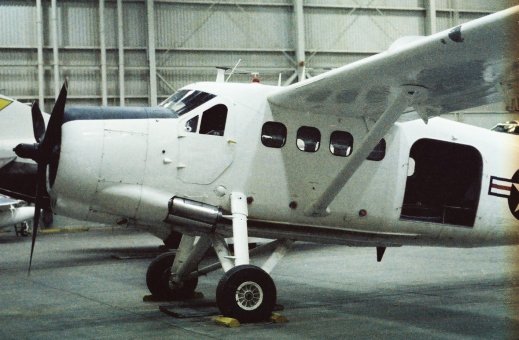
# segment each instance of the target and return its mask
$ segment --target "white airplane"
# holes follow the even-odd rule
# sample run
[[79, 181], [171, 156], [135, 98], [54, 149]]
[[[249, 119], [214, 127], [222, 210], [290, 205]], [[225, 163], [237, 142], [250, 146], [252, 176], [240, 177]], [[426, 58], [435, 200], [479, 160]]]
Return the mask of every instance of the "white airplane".
[[[106, 223], [130, 223], [164, 236], [175, 230], [183, 234], [178, 251], [161, 255], [150, 264], [145, 281], [154, 296], [169, 298], [186, 298], [192, 295], [199, 276], [222, 267], [224, 271], [216, 292], [217, 304], [223, 314], [246, 322], [268, 318], [276, 302], [276, 287], [269, 273], [295, 240], [374, 247], [380, 261], [386, 248], [407, 245], [466, 247], [519, 244], [519, 138], [435, 117], [440, 114], [502, 100], [517, 88], [519, 5], [431, 36], [397, 41], [385, 52], [284, 88], [258, 84], [196, 83], [181, 89], [156, 108], [66, 107], [67, 83], [63, 87], [45, 131], [35, 128], [36, 144], [20, 144], [15, 149], [17, 156], [38, 162], [38, 208], [46, 188], [55, 213], [75, 218]], [[250, 264], [250, 253], [269, 248], [273, 253], [261, 267]], [[213, 246], [220, 262], [204, 268], [197, 267], [209, 247]], [[247, 236], [268, 238], [276, 241], [248, 252]], [[229, 253], [224, 237], [234, 237], [234, 254]], [[41, 125], [37, 106], [33, 107], [35, 125]]]
[[[21, 228], [16, 232], [27, 236], [29, 226], [24, 221], [32, 219], [35, 211], [34, 207], [21, 206], [23, 201], [31, 203], [35, 200], [36, 171], [37, 167], [34, 161], [17, 157], [13, 150], [13, 146], [21, 142], [32, 142], [34, 137], [31, 128], [33, 121], [31, 117], [31, 107], [4, 96], [0, 95], [0, 123], [2, 128], [1, 132], [0, 149], [0, 226], [9, 226], [21, 223]], [[43, 121], [36, 121], [40, 124], [39, 129], [45, 129], [45, 124], [49, 118], [48, 114], [37, 115], [36, 119], [42, 117]], [[43, 208], [51, 208], [47, 194], [43, 201]]]
[[[13, 150], [13, 147], [20, 143], [32, 143], [34, 140], [34, 135], [31, 129], [33, 128], [31, 106], [19, 102], [13, 99], [0, 94], [0, 126], [2, 127], [0, 135], [0, 195], [10, 196], [23, 201], [34, 203], [36, 194], [36, 186], [37, 164], [32, 160], [18, 157]], [[176, 231], [169, 234], [161, 233], [161, 237], [167, 248], [172, 249], [177, 247], [181, 236]], [[42, 201], [43, 215], [43, 221], [48, 224], [52, 223], [52, 214], [48, 194], [45, 193], [45, 197]], [[42, 112], [43, 120], [43, 126], [37, 128], [45, 130], [45, 126], [48, 122], [50, 115], [46, 113]], [[38, 119], [39, 115], [34, 116]]]
[[[18, 200], [15, 200], [5, 196], [0, 195], [0, 228], [15, 226], [15, 232], [16, 230], [17, 235], [27, 236], [29, 231], [29, 227], [26, 221], [32, 219], [34, 212], [34, 208], [26, 206], [21, 206], [22, 202]], [[16, 227], [17, 224], [21, 224], [20, 228]]]
[[[34, 138], [30, 128], [33, 126], [32, 118], [31, 107], [4, 96], [0, 95], [0, 122], [1, 126], [0, 151], [0, 194], [27, 201], [34, 201], [35, 191], [35, 179], [37, 167], [35, 162], [29, 159], [24, 159], [17, 157], [12, 147], [20, 143], [32, 143]], [[39, 121], [40, 126], [39, 129], [45, 129], [45, 125], [49, 118], [49, 114], [42, 114], [43, 121]], [[40, 118], [39, 114], [36, 119]]]
[[[29, 197], [24, 192], [24, 188], [33, 191], [34, 181], [27, 177], [31, 173], [30, 169], [36, 170], [36, 165], [31, 160], [20, 159], [16, 162], [17, 157], [11, 147], [22, 141], [30, 142], [33, 138], [31, 132], [26, 130], [31, 127], [31, 108], [28, 106], [8, 98], [0, 95], [0, 115], [2, 123], [2, 138], [0, 142], [0, 185], [3, 189], [0, 189], [0, 228], [21, 224], [20, 230], [15, 227], [16, 233], [26, 236], [29, 230], [28, 224], [25, 221], [32, 219], [34, 212], [34, 207], [22, 206], [23, 202], [21, 200], [11, 198], [2, 194], [7, 194], [12, 193], [23, 200]], [[16, 181], [19, 185], [13, 185]]]

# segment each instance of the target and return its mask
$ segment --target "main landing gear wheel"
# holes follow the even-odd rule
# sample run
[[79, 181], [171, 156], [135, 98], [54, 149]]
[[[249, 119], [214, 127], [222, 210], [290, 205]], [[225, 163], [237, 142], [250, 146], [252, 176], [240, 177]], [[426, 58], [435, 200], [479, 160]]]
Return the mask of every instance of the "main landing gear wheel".
[[169, 280], [171, 272], [171, 267], [175, 257], [175, 253], [169, 252], [160, 255], [153, 260], [149, 266], [146, 275], [146, 282], [149, 290], [155, 298], [167, 300], [184, 299], [192, 297], [198, 282], [198, 278], [189, 279], [184, 281], [181, 286], [175, 287], [171, 287]]
[[276, 287], [271, 277], [265, 271], [258, 267], [251, 265], [241, 265], [233, 268], [226, 272], [219, 282], [216, 293], [216, 299], [218, 307], [224, 316], [228, 316], [237, 319], [241, 322], [252, 322], [268, 320], [276, 303]]

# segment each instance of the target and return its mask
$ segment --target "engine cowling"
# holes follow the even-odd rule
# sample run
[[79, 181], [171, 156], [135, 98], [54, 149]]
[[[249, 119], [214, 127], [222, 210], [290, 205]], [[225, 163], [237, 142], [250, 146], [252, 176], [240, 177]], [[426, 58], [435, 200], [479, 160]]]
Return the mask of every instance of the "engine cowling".
[[120, 108], [98, 107], [79, 107], [66, 109], [62, 129], [62, 136], [59, 157], [55, 172], [55, 180], [52, 181], [53, 168], [49, 165], [49, 180], [54, 212], [82, 219], [110, 223], [116, 222], [124, 217], [137, 219], [139, 207], [147, 204], [142, 199], [157, 201], [163, 201], [164, 217], [167, 212], [167, 203], [170, 197], [143, 186], [148, 155], [149, 133], [150, 120], [164, 118], [174, 118], [172, 111], [161, 108]]

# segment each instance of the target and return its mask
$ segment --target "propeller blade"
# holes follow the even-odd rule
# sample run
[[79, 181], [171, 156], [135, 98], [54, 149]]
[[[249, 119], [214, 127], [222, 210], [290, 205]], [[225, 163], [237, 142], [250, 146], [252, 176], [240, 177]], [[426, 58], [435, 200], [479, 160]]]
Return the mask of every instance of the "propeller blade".
[[39, 107], [38, 101], [35, 101], [32, 106], [31, 111], [32, 115], [33, 129], [35, 139], [37, 143], [40, 143], [43, 139], [45, 132], [45, 125], [44, 121], [43, 116]]
[[32, 108], [33, 126], [34, 134], [38, 144], [31, 145], [29, 144], [20, 144], [14, 149], [16, 154], [21, 157], [34, 159], [38, 164], [37, 173], [35, 208], [30, 259], [28, 273], [30, 275], [31, 266], [41, 213], [41, 209], [45, 202], [45, 197], [48, 196], [46, 185], [46, 178], [47, 166], [51, 163], [53, 155], [52, 154], [54, 148], [60, 144], [61, 136], [61, 127], [63, 123], [64, 115], [64, 110], [66, 102], [68, 85], [66, 80], [65, 80], [57, 100], [53, 108], [51, 116], [48, 123], [46, 131], [39, 106], [36, 102]]
[[65, 80], [57, 100], [54, 106], [48, 123], [46, 132], [44, 137], [40, 145], [42, 156], [47, 162], [48, 165], [48, 160], [53, 147], [60, 142], [61, 136], [61, 127], [63, 122], [64, 116], [64, 110], [67, 96], [68, 82]]
[[56, 102], [54, 105], [51, 116], [58, 112], [63, 112], [65, 106], [68, 89], [68, 82], [66, 79], [63, 84], [59, 94]]
[[38, 164], [37, 177], [37, 190], [35, 204], [35, 210], [33, 224], [32, 240], [31, 247], [29, 267], [28, 271], [28, 275], [30, 275], [35, 244], [38, 230], [40, 217], [41, 213], [41, 208], [43, 197], [45, 193], [46, 179], [46, 164]]
[[40, 207], [38, 202], [36, 202], [35, 206], [35, 210], [33, 222], [32, 241], [31, 246], [30, 259], [28, 271], [28, 275], [30, 275], [34, 250], [36, 239], [39, 223], [41, 212], [41, 207]]

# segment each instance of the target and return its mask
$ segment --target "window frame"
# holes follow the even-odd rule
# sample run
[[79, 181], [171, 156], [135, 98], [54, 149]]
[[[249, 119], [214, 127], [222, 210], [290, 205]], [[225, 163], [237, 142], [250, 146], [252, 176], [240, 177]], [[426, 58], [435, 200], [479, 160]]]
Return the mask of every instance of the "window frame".
[[169, 97], [158, 105], [164, 107], [170, 110], [175, 113], [180, 117], [190, 112], [213, 99], [217, 96], [213, 94], [199, 90], [191, 89], [180, 89], [174, 93]]
[[[366, 158], [366, 160], [375, 161], [382, 161], [385, 157], [387, 149], [387, 145], [386, 141], [383, 137]], [[384, 149], [380, 150], [377, 150], [379, 147]], [[378, 155], [381, 154], [381, 156]]]
[[[202, 135], [206, 135], [215, 136], [221, 137], [225, 135], [229, 110], [227, 106], [221, 102], [210, 107], [203, 111], [200, 115], [200, 121], [198, 127], [198, 134]], [[209, 112], [218, 108], [218, 107], [222, 107], [226, 110], [224, 113], [225, 117], [223, 121], [223, 130], [210, 130], [206, 132], [204, 131], [207, 129], [207, 123], [209, 118], [205, 118], [207, 114], [217, 114]], [[221, 134], [209, 133], [213, 131], [221, 131]], [[218, 112], [219, 115], [222, 112]], [[214, 123], [213, 121], [209, 123]], [[208, 126], [212, 126], [210, 124]]]
[[[262, 126], [260, 138], [262, 143], [265, 147], [274, 148], [281, 148], [286, 144], [288, 131], [286, 125], [280, 122], [271, 121], [267, 121]], [[278, 140], [274, 138], [272, 138], [273, 134], [267, 134], [264, 129], [268, 126], [276, 126], [283, 130], [283, 131], [282, 135], [283, 139], [282, 143], [280, 145], [278, 144], [274, 145]], [[271, 137], [271, 139], [267, 139], [263, 136], [267, 136]]]
[[[340, 157], [348, 157], [353, 153], [354, 138], [352, 134], [347, 131], [339, 130], [334, 130], [330, 135], [330, 137], [329, 150], [332, 155]], [[335, 148], [338, 143], [333, 143], [333, 136], [338, 134], [344, 135], [347, 137], [346, 138], [350, 139], [351, 143], [350, 145], [346, 145], [349, 147], [349, 152], [348, 152], [344, 155], [338, 153], [337, 154], [335, 150], [332, 150], [332, 145]], [[345, 145], [341, 145], [339, 146], [343, 146]]]
[[[302, 126], [298, 128], [296, 135], [296, 147], [301, 151], [306, 152], [313, 153], [317, 152], [320, 148], [321, 144], [321, 138], [322, 136], [320, 130], [315, 127], [309, 126]], [[317, 133], [318, 139], [313, 141], [314, 143], [315, 141], [315, 150], [307, 150], [307, 146], [309, 142], [310, 141], [306, 141], [301, 137], [300, 136], [305, 130], [308, 132], [312, 131]], [[298, 143], [300, 139], [305, 143], [303, 150]]]
[[[191, 133], [198, 133], [198, 128], [200, 124], [201, 120], [200, 118], [200, 114], [197, 114], [184, 121], [184, 128], [186, 132]], [[188, 128], [188, 124], [193, 120], [195, 120], [196, 118], [196, 125], [195, 125], [193, 130], [189, 131]]]

